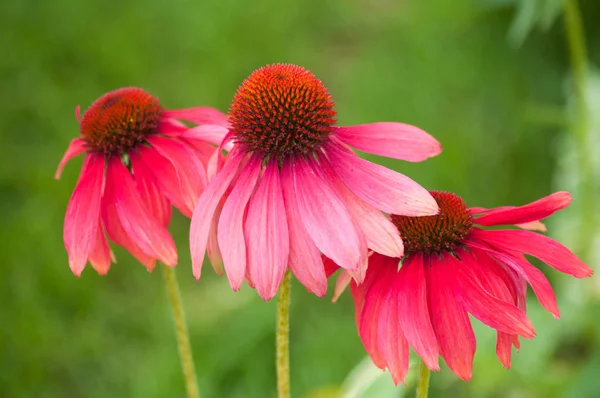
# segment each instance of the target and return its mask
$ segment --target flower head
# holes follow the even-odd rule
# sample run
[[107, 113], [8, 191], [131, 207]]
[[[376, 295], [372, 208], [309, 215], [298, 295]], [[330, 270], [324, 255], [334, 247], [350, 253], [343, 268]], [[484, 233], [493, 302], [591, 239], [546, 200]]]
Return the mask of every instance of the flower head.
[[[438, 355], [442, 356], [450, 368], [461, 378], [467, 380], [471, 378], [476, 341], [470, 321], [469, 314], [497, 331], [496, 354], [506, 368], [510, 368], [512, 345], [519, 349], [519, 337], [534, 338], [534, 329], [526, 314], [526, 288], [529, 283], [543, 307], [558, 319], [560, 314], [552, 288], [542, 272], [535, 267], [525, 258], [525, 254], [536, 257], [559, 271], [579, 278], [591, 276], [593, 271], [565, 247], [551, 239], [527, 229], [544, 229], [540, 220], [568, 206], [572, 198], [568, 192], [559, 192], [521, 207], [504, 207], [492, 209], [468, 208], [462, 199], [453, 193], [431, 191], [440, 208], [440, 213], [432, 216], [416, 217], [392, 215], [391, 219], [402, 235], [406, 252], [402, 259], [374, 253], [370, 258], [364, 284], [355, 284], [345, 273], [339, 276], [334, 300], [350, 282], [356, 309], [356, 321], [361, 340], [376, 365], [383, 369], [387, 367], [396, 383], [403, 382], [408, 371], [409, 345], [419, 355], [430, 369], [439, 370]], [[494, 226], [512, 224], [526, 229], [484, 230], [480, 226]], [[326, 260], [327, 274], [333, 273], [338, 267], [330, 261]]]
[[[172, 204], [187, 216], [191, 216], [193, 208], [207, 181], [206, 169], [210, 157], [216, 153], [214, 144], [219, 144], [227, 131], [228, 124], [225, 115], [211, 108], [195, 108], [173, 111], [164, 110], [157, 98], [138, 88], [123, 88], [108, 93], [96, 100], [81, 117], [77, 107], [76, 112], [80, 127], [80, 136], [72, 141], [59, 165], [56, 175], [58, 180], [66, 163], [75, 156], [85, 153], [82, 170], [66, 212], [64, 228], [64, 239], [71, 269], [76, 275], [80, 275], [88, 261], [101, 275], [107, 272], [114, 257], [109, 247], [106, 235], [114, 242], [124, 247], [151, 271], [157, 259], [168, 265], [176, 265], [177, 253], [172, 239], [167, 229], [170, 220]], [[185, 120], [200, 125], [190, 129], [177, 119]]]
[[395, 227], [381, 211], [412, 216], [435, 214], [438, 210], [436, 202], [424, 188], [403, 175], [361, 159], [352, 152], [351, 146], [367, 152], [412, 161], [422, 161], [441, 152], [440, 144], [427, 133], [413, 126], [397, 123], [378, 123], [347, 127], [336, 127], [334, 104], [326, 88], [311, 72], [299, 66], [284, 64], [276, 64], [263, 67], [252, 73], [235, 94], [229, 115], [231, 129], [225, 141], [232, 141], [234, 145], [224, 166], [211, 181], [200, 198], [192, 219], [190, 239], [194, 274], [199, 279], [206, 248], [212, 258], [222, 259], [232, 288], [236, 291], [246, 279], [265, 300], [275, 295], [288, 267], [309, 290], [320, 296], [325, 294], [327, 282], [320, 253], [325, 254], [346, 269], [359, 281], [364, 278], [368, 248], [390, 256], [401, 256], [403, 252], [402, 242]]

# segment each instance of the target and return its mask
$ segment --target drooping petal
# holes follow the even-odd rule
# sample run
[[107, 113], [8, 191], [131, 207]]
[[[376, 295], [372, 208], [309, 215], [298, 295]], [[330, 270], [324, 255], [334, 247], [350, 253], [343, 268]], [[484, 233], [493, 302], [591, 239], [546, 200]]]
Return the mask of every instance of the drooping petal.
[[[196, 203], [207, 183], [207, 178], [206, 171], [202, 163], [188, 147], [175, 139], [156, 136], [152, 136], [148, 141], [158, 153], [170, 162], [176, 174], [177, 178], [176, 182], [179, 187], [180, 200], [176, 201], [185, 203], [185, 209], [180, 209], [184, 215], [191, 217]], [[158, 180], [165, 177], [162, 173], [154, 171]], [[174, 181], [162, 182], [166, 186], [172, 186]], [[171, 175], [167, 178], [173, 178]], [[145, 151], [147, 153], [152, 151]], [[153, 170], [158, 166], [157, 164]]]
[[553, 194], [523, 206], [517, 207], [505, 207], [497, 209], [489, 209], [486, 214], [474, 220], [476, 224], [487, 226], [499, 225], [524, 224], [538, 221], [548, 217], [557, 211], [566, 208], [571, 202], [571, 194], [567, 192], [557, 192]]
[[85, 152], [85, 142], [79, 138], [74, 138], [70, 143], [63, 157], [60, 162], [58, 167], [55, 173], [55, 179], [59, 180], [63, 170], [68, 161], [84, 152]]
[[340, 145], [332, 141], [326, 148], [326, 152], [335, 171], [347, 187], [361, 199], [378, 209], [391, 214], [410, 216], [422, 216], [438, 214], [439, 208], [435, 200], [427, 190], [406, 176], [384, 167], [367, 161], [360, 158]]
[[244, 222], [247, 206], [251, 196], [256, 188], [258, 178], [261, 172], [261, 160], [259, 156], [253, 156], [241, 172], [230, 193], [224, 203], [218, 223], [218, 241], [224, 261], [224, 266], [230, 285], [234, 291], [239, 290], [245, 278], [247, 254], [245, 237], [244, 236]]
[[492, 293], [483, 289], [479, 279], [491, 278], [495, 277], [493, 273], [482, 268], [479, 269], [480, 274], [474, 275], [472, 265], [476, 266], [476, 260], [464, 252], [460, 261], [451, 256], [447, 256], [447, 260], [454, 269], [456, 279], [457, 293], [457, 299], [461, 301], [465, 309], [475, 317], [485, 324], [499, 331], [528, 338], [533, 338], [535, 334], [533, 326], [524, 312], [520, 310], [517, 306], [511, 303], [495, 297]]
[[408, 342], [431, 370], [440, 370], [438, 361], [439, 351], [438, 343], [432, 325], [427, 301], [428, 291], [425, 276], [425, 267], [423, 255], [419, 253], [410, 254], [400, 267], [395, 288], [398, 292], [398, 317], [400, 325]]
[[191, 141], [208, 142], [219, 146], [229, 131], [227, 127], [220, 125], [211, 125], [203, 125], [188, 129], [181, 136], [181, 137]]
[[146, 254], [160, 260], [167, 265], [174, 266], [177, 262], [177, 252], [172, 238], [166, 228], [151, 214], [146, 206], [142, 201], [132, 176], [118, 158], [111, 158], [108, 165], [107, 183], [111, 184], [115, 202], [116, 213], [124, 230], [134, 243]]
[[171, 205], [160, 190], [153, 174], [139, 158], [139, 154], [133, 151], [130, 155], [131, 163], [132, 168], [137, 188], [141, 198], [150, 212], [163, 226], [167, 227], [170, 221], [172, 210]]
[[[325, 272], [325, 267], [319, 250], [306, 231], [302, 221], [297, 202], [294, 189], [293, 178], [290, 174], [289, 165], [283, 165], [281, 181], [287, 217], [287, 222], [289, 230], [289, 261], [288, 265], [295, 276], [309, 291], [320, 297], [325, 295], [327, 288], [327, 276]], [[330, 259], [329, 263], [337, 267]]]
[[419, 162], [442, 153], [442, 149], [440, 144], [434, 137], [422, 130], [414, 126], [402, 123], [388, 122], [380, 122], [376, 123], [342, 127], [334, 127], [333, 132], [341, 141], [350, 146], [366, 152], [412, 162]]
[[282, 177], [293, 181], [299, 213], [307, 233], [321, 252], [340, 266], [352, 272], [358, 272], [367, 253], [366, 242], [362, 232], [358, 230], [346, 208], [332, 187], [324, 177], [318, 166], [313, 166], [308, 159], [296, 159], [283, 165]]
[[502, 364], [506, 369], [510, 369], [511, 364], [512, 348], [513, 335], [502, 332], [497, 332], [496, 353], [498, 358]]
[[190, 108], [175, 110], [169, 110], [164, 112], [162, 116], [164, 118], [172, 118], [186, 120], [199, 125], [207, 124], [211, 124], [229, 127], [227, 116], [223, 113], [213, 108], [207, 107], [193, 107], [195, 108]]
[[248, 270], [257, 291], [264, 300], [269, 300], [274, 297], [278, 290], [287, 269], [289, 254], [289, 236], [286, 212], [281, 185], [278, 162], [277, 158], [271, 158], [268, 164], [255, 192], [248, 205], [248, 211], [244, 226], [245, 238], [247, 245]]
[[243, 153], [232, 151], [229, 156], [229, 160], [222, 169], [210, 182], [200, 197], [197, 203], [191, 220], [190, 231], [190, 248], [192, 256], [192, 263], [194, 278], [199, 279], [201, 275], [202, 264], [204, 259], [213, 217], [222, 197], [236, 176], [240, 165], [244, 157]]
[[99, 218], [95, 243], [89, 255], [89, 260], [95, 270], [101, 275], [105, 275], [108, 271], [113, 260], [114, 262], [114, 255], [109, 246], [101, 223]]
[[477, 229], [473, 231], [472, 236], [484, 241], [498, 249], [503, 249], [532, 255], [559, 271], [580, 278], [588, 277], [593, 274], [593, 270], [591, 269], [571, 252], [568, 248], [548, 237], [530, 231], [520, 230], [481, 230]]
[[466, 311], [456, 298], [456, 283], [451, 264], [447, 263], [447, 258], [451, 254], [445, 254], [442, 260], [430, 255], [431, 267], [425, 267], [429, 301], [429, 309], [433, 326], [442, 356], [454, 373], [464, 380], [470, 380], [472, 373], [472, 367], [476, 344], [475, 336], [468, 316]]
[[90, 154], [85, 158], [79, 181], [73, 192], [67, 208], [64, 224], [64, 243], [69, 256], [69, 264], [72, 271], [76, 276], [80, 276], [85, 266], [96, 241], [98, 225], [100, 214], [100, 206], [104, 182], [104, 169], [105, 163], [102, 155]]
[[223, 275], [224, 271], [223, 260], [222, 254], [218, 242], [218, 225], [220, 218], [225, 199], [226, 198], [222, 198], [219, 203], [215, 211], [211, 224], [207, 246], [207, 253], [210, 263], [214, 270], [219, 276]]
[[336, 302], [347, 287], [352, 281], [352, 275], [343, 269], [338, 276], [335, 283], [334, 293], [332, 298], [332, 302]]

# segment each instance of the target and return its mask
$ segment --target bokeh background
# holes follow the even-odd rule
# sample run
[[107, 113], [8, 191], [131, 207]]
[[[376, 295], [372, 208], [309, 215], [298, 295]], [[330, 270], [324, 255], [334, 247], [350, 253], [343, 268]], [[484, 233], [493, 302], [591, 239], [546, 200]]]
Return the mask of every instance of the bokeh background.
[[[599, 259], [592, 241], [598, 227], [582, 218], [582, 196], [599, 193], [593, 179], [581, 184], [576, 151], [597, 144], [597, 134], [586, 146], [573, 140], [571, 66], [560, 0], [307, 0], [290, 2], [273, 0], [157, 1], [3, 0], [0, 4], [0, 148], [0, 165], [2, 272], [0, 278], [0, 397], [77, 397], [184, 397], [184, 386], [161, 272], [147, 273], [128, 253], [116, 247], [118, 262], [104, 278], [87, 269], [79, 279], [70, 273], [62, 240], [63, 217], [82, 159], [70, 162], [60, 182], [53, 179], [54, 171], [70, 140], [78, 134], [74, 106], [86, 107], [104, 92], [123, 86], [140, 86], [152, 92], [169, 109], [205, 104], [226, 111], [236, 87], [256, 68], [274, 62], [296, 63], [312, 70], [328, 86], [336, 102], [340, 125], [396, 120], [420, 126], [441, 140], [445, 153], [421, 164], [375, 159], [414, 178], [428, 188], [456, 191], [474, 206], [521, 205], [558, 190], [574, 190], [574, 206], [549, 221], [550, 234], [584, 255], [593, 268]], [[558, 321], [542, 310], [532, 295], [529, 311], [539, 336], [524, 342], [509, 372], [496, 360], [494, 334], [475, 321], [478, 344], [473, 380], [466, 384], [445, 368], [433, 375], [430, 397], [600, 397], [600, 311], [600, 283], [594, 280], [572, 280], [538, 263], [553, 282], [563, 315]], [[177, 214], [171, 227], [181, 254], [177, 271], [183, 290], [201, 391], [205, 398], [267, 398], [275, 396], [274, 357], [275, 302], [264, 302], [247, 286], [236, 294], [208, 268], [199, 284], [192, 277], [187, 240], [188, 220]], [[291, 319], [292, 391], [296, 398], [387, 398], [413, 395], [416, 379], [409, 377], [407, 387], [393, 388], [388, 374], [370, 368], [355, 328], [349, 294], [335, 304], [307, 293], [299, 284], [294, 284]], [[600, 1], [581, 1], [591, 62], [600, 64]], [[593, 110], [589, 128], [598, 128], [600, 84], [592, 68], [586, 89]]]

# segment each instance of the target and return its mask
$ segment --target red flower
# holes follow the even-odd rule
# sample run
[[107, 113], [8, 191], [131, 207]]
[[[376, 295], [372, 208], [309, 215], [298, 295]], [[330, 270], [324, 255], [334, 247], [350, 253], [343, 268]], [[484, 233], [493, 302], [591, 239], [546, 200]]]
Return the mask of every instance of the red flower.
[[[106, 235], [114, 242], [124, 247], [151, 271], [157, 259], [173, 267], [177, 262], [176, 248], [167, 228], [170, 220], [172, 204], [189, 217], [198, 198], [207, 183], [206, 169], [209, 157], [216, 153], [215, 144], [219, 144], [227, 131], [226, 116], [212, 108], [193, 108], [175, 111], [165, 111], [156, 98], [139, 88], [123, 88], [108, 93], [96, 100], [80, 119], [78, 106], [75, 113], [80, 124], [80, 136], [71, 141], [54, 177], [59, 178], [63, 168], [70, 159], [85, 152], [82, 170], [66, 212], [64, 228], [64, 241], [69, 257], [69, 265], [74, 274], [80, 276], [88, 260], [99, 274], [106, 274], [114, 257], [107, 242]], [[190, 129], [176, 119], [183, 119], [201, 126]]]
[[229, 281], [234, 290], [238, 290], [245, 278], [266, 301], [275, 295], [288, 267], [310, 291], [320, 296], [325, 295], [327, 284], [320, 252], [334, 259], [360, 281], [364, 278], [368, 248], [393, 256], [402, 256], [402, 242], [394, 226], [380, 211], [413, 216], [435, 214], [438, 210], [436, 203], [426, 190], [406, 176], [361, 159], [352, 150], [350, 146], [375, 154], [416, 162], [441, 153], [441, 146], [433, 137], [416, 127], [399, 123], [378, 123], [346, 127], [336, 127], [334, 104], [322, 82], [306, 69], [293, 65], [276, 64], [257, 69], [238, 89], [230, 109], [231, 128], [229, 137], [234, 143], [226, 164], [210, 183], [199, 201], [192, 218], [190, 238], [194, 276], [199, 279], [206, 248], [216, 259], [220, 248]]
[[[484, 230], [478, 227], [512, 224], [531, 229], [544, 228], [539, 221], [568, 206], [572, 198], [568, 192], [559, 192], [524, 206], [489, 209], [467, 207], [461, 198], [451, 193], [431, 191], [440, 207], [439, 215], [422, 217], [391, 216], [392, 221], [401, 233], [405, 247], [405, 255], [401, 260], [375, 253], [370, 257], [365, 282], [359, 285], [352, 281], [351, 288], [356, 308], [356, 318], [359, 334], [374, 363], [381, 368], [388, 368], [396, 384], [404, 381], [408, 368], [409, 345], [419, 355], [431, 370], [439, 370], [438, 355], [442, 356], [448, 365], [461, 379], [471, 379], [476, 342], [468, 313], [497, 331], [497, 357], [506, 368], [510, 368], [512, 345], [519, 349], [519, 337], [533, 338], [535, 334], [533, 327], [525, 312], [527, 283], [531, 286], [541, 305], [557, 318], [560, 314], [552, 288], [542, 272], [528, 262], [524, 254], [534, 256], [561, 272], [580, 278], [592, 276], [593, 271], [564, 246], [546, 236], [526, 230]], [[349, 275], [341, 274], [336, 287], [335, 300], [350, 281]], [[329, 275], [338, 268], [329, 260], [326, 265]]]

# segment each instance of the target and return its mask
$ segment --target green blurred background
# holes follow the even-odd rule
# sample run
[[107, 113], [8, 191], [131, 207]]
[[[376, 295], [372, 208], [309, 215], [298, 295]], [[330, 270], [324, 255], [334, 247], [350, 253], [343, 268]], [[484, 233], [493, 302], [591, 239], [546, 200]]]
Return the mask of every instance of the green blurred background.
[[[445, 153], [420, 165], [376, 159], [411, 176], [428, 188], [453, 190], [476, 206], [520, 205], [561, 189], [577, 190], [567, 119], [570, 69], [559, 0], [357, 0], [284, 2], [275, 0], [145, 1], [3, 0], [0, 4], [0, 82], [0, 143], [4, 154], [0, 159], [2, 270], [0, 296], [0, 397], [184, 397], [184, 390], [171, 319], [160, 271], [148, 273], [119, 247], [115, 250], [119, 261], [104, 278], [88, 268], [79, 279], [70, 272], [62, 240], [63, 217], [82, 159], [71, 162], [59, 182], [52, 175], [69, 141], [79, 133], [73, 110], [80, 103], [84, 109], [104, 92], [132, 84], [150, 90], [169, 109], [205, 104], [226, 111], [236, 87], [256, 68], [274, 62], [296, 63], [310, 69], [327, 84], [336, 102], [340, 125], [397, 120], [420, 126], [441, 140]], [[600, 397], [600, 376], [598, 284], [594, 279], [573, 281], [540, 265], [553, 282], [564, 317], [557, 322], [532, 299], [528, 309], [539, 336], [524, 342], [509, 372], [495, 358], [494, 334], [475, 321], [478, 344], [473, 380], [465, 384], [445, 368], [432, 376], [431, 397]], [[274, 302], [265, 303], [247, 286], [236, 294], [208, 268], [199, 284], [192, 278], [187, 241], [188, 220], [178, 214], [171, 225], [181, 254], [178, 275], [182, 285], [202, 397], [274, 398]], [[390, 375], [358, 366], [366, 355], [355, 330], [351, 300], [347, 294], [335, 305], [311, 295], [295, 282], [291, 317], [292, 392], [295, 398], [337, 397], [341, 385], [347, 391], [375, 376], [374, 387], [351, 397], [382, 398], [414, 394], [414, 378], [409, 378], [407, 388], [390, 389]], [[572, 247], [578, 240], [578, 193], [571, 209], [549, 221], [550, 233]], [[600, 62], [600, 1], [582, 1], [591, 60]], [[588, 259], [593, 268], [595, 263], [593, 250]]]

